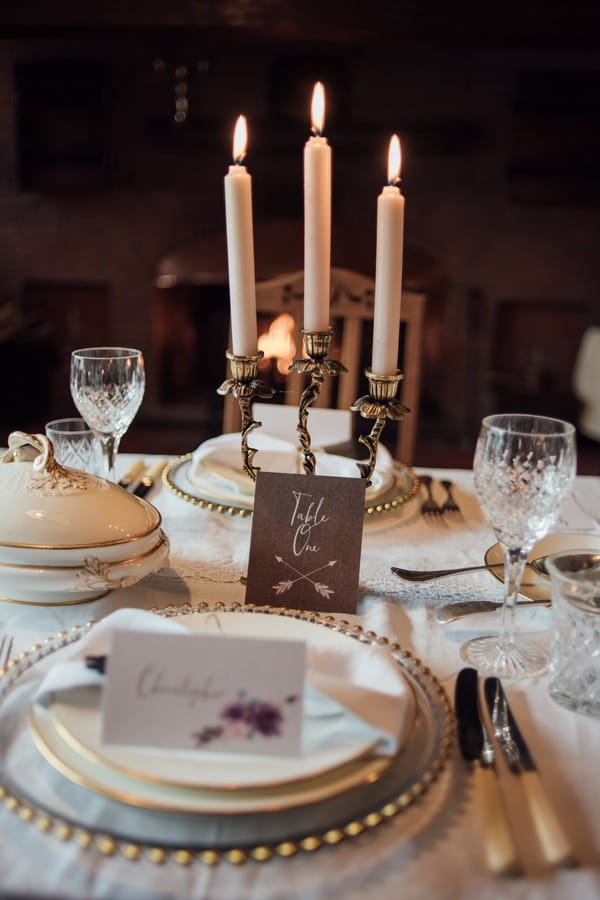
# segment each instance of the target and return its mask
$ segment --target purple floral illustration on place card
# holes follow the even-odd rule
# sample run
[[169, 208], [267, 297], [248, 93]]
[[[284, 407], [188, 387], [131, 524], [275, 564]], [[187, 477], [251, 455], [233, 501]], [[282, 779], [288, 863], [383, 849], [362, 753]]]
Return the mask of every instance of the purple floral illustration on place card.
[[[247, 700], [243, 691], [238, 694], [237, 699], [227, 704], [220, 713], [220, 718], [225, 723], [205, 727], [200, 731], [191, 733], [198, 747], [202, 747], [219, 738], [223, 739], [246, 740], [251, 739], [258, 735], [267, 738], [281, 736], [285, 720], [281, 706], [269, 701], [254, 699]], [[296, 703], [297, 697], [292, 695], [285, 698], [284, 704]]]

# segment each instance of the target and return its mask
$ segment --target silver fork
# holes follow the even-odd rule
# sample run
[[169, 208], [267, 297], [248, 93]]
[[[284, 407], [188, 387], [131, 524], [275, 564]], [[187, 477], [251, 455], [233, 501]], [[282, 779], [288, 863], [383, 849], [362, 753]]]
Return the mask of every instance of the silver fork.
[[462, 514], [460, 508], [453, 497], [452, 490], [454, 486], [451, 481], [445, 479], [440, 482], [445, 491], [447, 496], [441, 507], [442, 516], [447, 514], [452, 518], [462, 518]]
[[443, 522], [442, 509], [432, 496], [432, 477], [427, 475], [421, 475], [419, 480], [424, 486], [427, 493], [426, 499], [422, 502], [420, 511], [424, 518], [432, 523]]
[[11, 657], [14, 640], [14, 637], [4, 634], [0, 640], [0, 670], [5, 669]]

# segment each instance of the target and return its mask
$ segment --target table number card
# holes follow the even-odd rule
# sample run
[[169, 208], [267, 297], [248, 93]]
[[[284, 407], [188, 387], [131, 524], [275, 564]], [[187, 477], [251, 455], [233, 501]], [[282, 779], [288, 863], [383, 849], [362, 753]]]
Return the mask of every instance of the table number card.
[[356, 612], [364, 509], [365, 481], [359, 478], [283, 474], [259, 471], [256, 483], [246, 594], [246, 602], [323, 612], [342, 612], [351, 614]]
[[126, 631], [116, 631], [113, 636], [102, 700], [102, 741], [152, 747], [277, 756], [295, 756], [301, 752], [303, 697], [306, 663], [305, 642], [221, 635], [172, 634]]

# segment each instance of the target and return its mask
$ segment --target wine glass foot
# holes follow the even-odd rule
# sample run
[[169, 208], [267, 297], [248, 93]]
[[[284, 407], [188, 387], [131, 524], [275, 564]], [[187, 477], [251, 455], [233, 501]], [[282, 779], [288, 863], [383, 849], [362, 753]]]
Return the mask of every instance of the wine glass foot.
[[494, 675], [498, 677], [519, 679], [537, 676], [542, 674], [547, 670], [549, 659], [545, 651], [530, 643], [520, 641], [514, 642], [505, 648], [500, 648], [497, 636], [487, 636], [473, 639], [462, 646], [459, 650], [464, 661], [486, 675]]

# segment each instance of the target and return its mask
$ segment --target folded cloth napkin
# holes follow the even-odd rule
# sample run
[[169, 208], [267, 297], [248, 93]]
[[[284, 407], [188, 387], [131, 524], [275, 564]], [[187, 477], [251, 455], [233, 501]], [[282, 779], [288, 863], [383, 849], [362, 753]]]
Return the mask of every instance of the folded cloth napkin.
[[[199, 445], [193, 453], [189, 476], [190, 481], [201, 486], [205, 483], [207, 476], [222, 480], [228, 487], [235, 486], [240, 492], [251, 496], [254, 491], [254, 482], [241, 468], [240, 433], [228, 433], [208, 440]], [[252, 433], [250, 444], [260, 453], [260, 467], [266, 471], [289, 473], [300, 473], [302, 469], [298, 448], [294, 444], [261, 432]]]
[[[207, 440], [197, 447], [193, 454], [187, 477], [195, 487], [206, 490], [212, 488], [218, 491], [233, 492], [241, 497], [251, 498], [254, 492], [254, 483], [241, 467], [240, 444], [240, 433], [229, 433]], [[265, 471], [288, 473], [302, 473], [302, 458], [299, 446], [264, 432], [257, 431], [251, 435], [251, 444], [259, 453], [255, 461]], [[355, 460], [344, 456], [329, 453], [323, 448], [313, 447], [317, 474], [344, 477], [361, 477]], [[380, 443], [378, 450], [375, 470], [372, 477], [372, 486], [366, 491], [368, 500], [390, 485], [394, 476], [394, 463], [389, 451]]]
[[[363, 644], [350, 639], [326, 647], [308, 645], [304, 709], [305, 731], [310, 730], [310, 738], [303, 751], [330, 748], [361, 739], [371, 744], [380, 755], [393, 755], [402, 747], [413, 724], [415, 712], [415, 699], [410, 685], [392, 656], [381, 647]], [[164, 618], [142, 610], [123, 608], [108, 616], [93, 627], [89, 633], [65, 651], [67, 658], [51, 667], [36, 692], [35, 701], [46, 705], [53, 695], [78, 687], [102, 684], [103, 676], [85, 665], [86, 655], [102, 655], [110, 653], [111, 634], [118, 629], [187, 634], [185, 619]], [[216, 614], [202, 616], [199, 621], [209, 632], [227, 633], [227, 617]]]

